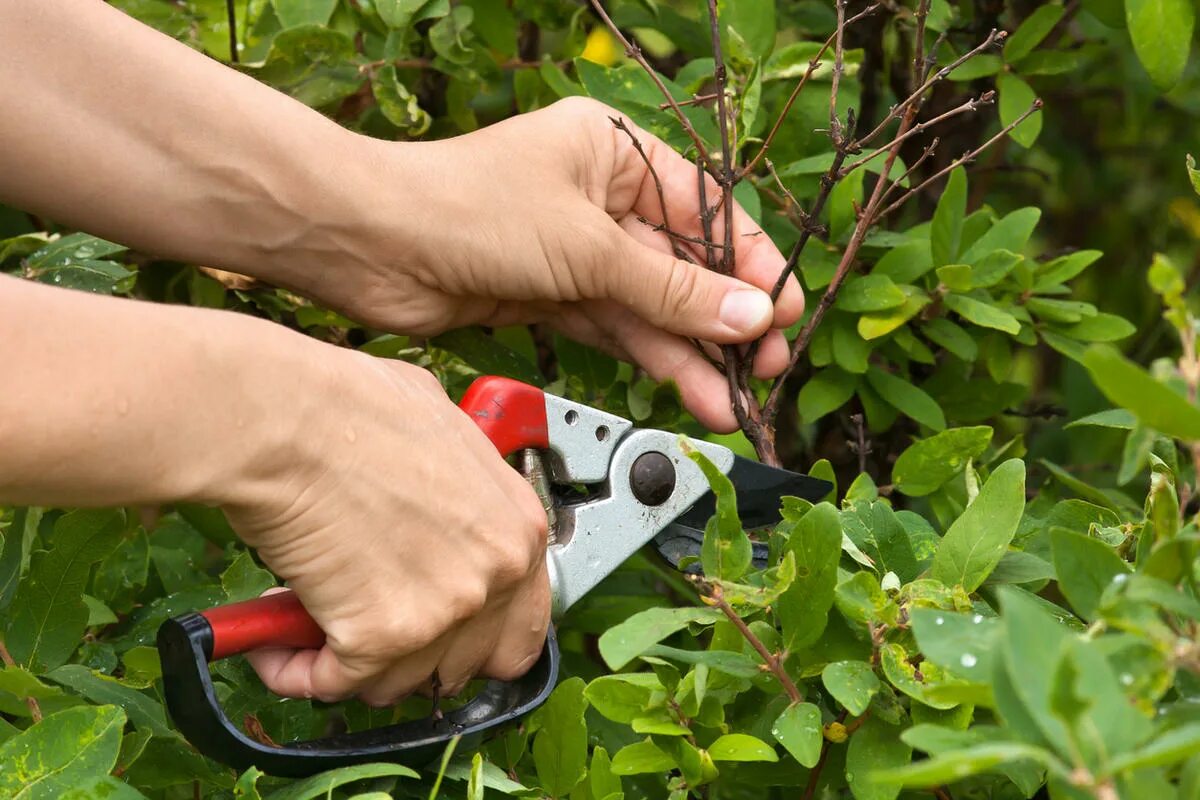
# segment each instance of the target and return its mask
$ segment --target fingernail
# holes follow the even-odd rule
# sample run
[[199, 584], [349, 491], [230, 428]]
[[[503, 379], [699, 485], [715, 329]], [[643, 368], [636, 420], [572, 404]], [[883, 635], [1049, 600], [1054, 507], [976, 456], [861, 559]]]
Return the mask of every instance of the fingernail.
[[719, 310], [720, 321], [730, 328], [742, 332], [758, 330], [768, 324], [773, 316], [773, 307], [769, 296], [761, 291], [750, 289], [739, 289], [727, 293], [721, 303]]

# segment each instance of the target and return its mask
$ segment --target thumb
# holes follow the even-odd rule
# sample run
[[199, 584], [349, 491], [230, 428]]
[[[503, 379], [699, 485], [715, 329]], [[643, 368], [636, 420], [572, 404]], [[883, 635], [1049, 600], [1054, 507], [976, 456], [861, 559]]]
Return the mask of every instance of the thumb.
[[606, 264], [604, 284], [609, 297], [658, 327], [674, 333], [720, 344], [747, 342], [760, 336], [770, 327], [774, 314], [773, 306], [767, 293], [743, 281], [711, 271], [702, 266], [677, 259], [622, 234], [614, 263]]

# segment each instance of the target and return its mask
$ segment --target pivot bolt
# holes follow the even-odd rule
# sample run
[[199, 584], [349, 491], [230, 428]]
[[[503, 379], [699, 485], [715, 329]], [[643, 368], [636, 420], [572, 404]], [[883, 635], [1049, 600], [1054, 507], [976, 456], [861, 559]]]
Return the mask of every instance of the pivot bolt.
[[665, 455], [659, 452], [647, 452], [638, 457], [633, 463], [630, 473], [630, 485], [636, 499], [647, 506], [660, 506], [672, 496], [676, 481], [676, 473], [672, 461]]

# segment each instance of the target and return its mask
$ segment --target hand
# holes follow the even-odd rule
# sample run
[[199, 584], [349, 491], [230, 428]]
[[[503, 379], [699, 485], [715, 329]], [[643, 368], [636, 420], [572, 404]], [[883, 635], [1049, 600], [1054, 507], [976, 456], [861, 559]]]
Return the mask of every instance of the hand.
[[[790, 278], [773, 312], [766, 293], [783, 271], [785, 258], [739, 206], [734, 214], [736, 279], [675, 258], [668, 237], [637, 217], [661, 224], [662, 209], [650, 172], [630, 141], [609, 119], [618, 113], [592, 100], [574, 98], [451, 140], [397, 145], [364, 139], [376, 150], [377, 170], [401, 197], [378, 205], [384, 216], [371, 221], [358, 261], [375, 266], [368, 283], [344, 273], [307, 290], [358, 318], [387, 329], [427, 334], [462, 325], [546, 321], [571, 336], [638, 363], [657, 379], [675, 378], [688, 408], [711, 429], [736, 430], [724, 377], [696, 351], [688, 337], [716, 343], [746, 343], [769, 330], [754, 370], [762, 378], [778, 374], [786, 363], [787, 345], [781, 330], [801, 317], [805, 300], [796, 279]], [[672, 229], [687, 236], [701, 237], [696, 168], [659, 140], [628, 122], [662, 181]], [[708, 198], [720, 196], [715, 183], [709, 178]], [[722, 239], [721, 214], [717, 214], [715, 239]], [[704, 254], [688, 244], [700, 264]]]
[[540, 654], [549, 618], [549, 583], [545, 565], [546, 517], [534, 490], [497, 453], [493, 445], [448, 398], [432, 374], [413, 366], [303, 341], [306, 361], [324, 374], [308, 392], [295, 433], [296, 445], [271, 473], [249, 483], [251, 492], [226, 509], [234, 528], [276, 574], [287, 581], [328, 636], [323, 650], [261, 650], [247, 655], [267, 686], [276, 693], [331, 701], [354, 695], [373, 705], [385, 705], [425, 687], [436, 670], [443, 692], [456, 693], [476, 674], [507, 680], [524, 674]]

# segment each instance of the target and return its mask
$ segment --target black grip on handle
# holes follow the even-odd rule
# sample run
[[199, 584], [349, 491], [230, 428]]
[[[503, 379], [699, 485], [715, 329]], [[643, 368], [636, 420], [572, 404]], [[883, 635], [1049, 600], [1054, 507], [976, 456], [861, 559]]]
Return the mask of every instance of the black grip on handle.
[[471, 748], [542, 704], [556, 685], [560, 657], [554, 629], [550, 627], [541, 657], [524, 677], [512, 682], [489, 681], [471, 701], [437, 719], [430, 718], [274, 747], [252, 740], [230, 722], [219, 705], [208, 668], [208, 656], [212, 647], [212, 628], [204, 615], [193, 613], [167, 620], [159, 629], [157, 643], [163, 669], [164, 694], [171, 719], [183, 734], [202, 754], [243, 771], [252, 765], [271, 775], [299, 778], [335, 768], [376, 761], [422, 766], [438, 758], [455, 735], [463, 737], [462, 746]]

